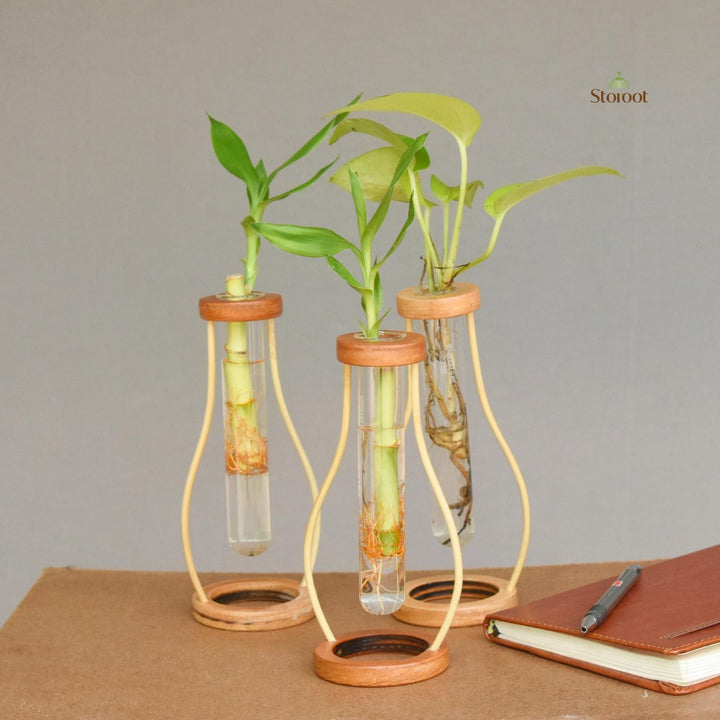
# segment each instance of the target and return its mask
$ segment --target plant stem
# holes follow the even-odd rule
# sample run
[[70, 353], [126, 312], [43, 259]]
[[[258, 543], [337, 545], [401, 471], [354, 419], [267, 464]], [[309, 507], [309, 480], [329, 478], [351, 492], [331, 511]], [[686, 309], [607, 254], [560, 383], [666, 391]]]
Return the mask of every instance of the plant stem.
[[247, 294], [253, 291], [257, 275], [257, 260], [260, 244], [260, 238], [257, 232], [252, 228], [248, 227], [246, 230], [247, 250], [245, 262], [245, 268], [246, 272], [245, 281], [245, 290]]
[[461, 179], [459, 189], [459, 193], [452, 238], [449, 251], [448, 256], [443, 258], [443, 267], [441, 273], [442, 290], [451, 286], [454, 275], [454, 267], [457, 255], [467, 186], [468, 167], [467, 152], [465, 145], [457, 138], [458, 149], [459, 148], [461, 167]]
[[412, 191], [412, 200], [415, 210], [415, 214], [420, 225], [424, 240], [425, 252], [426, 275], [428, 280], [428, 286], [431, 291], [435, 291], [435, 269], [439, 263], [439, 257], [430, 233], [429, 226], [427, 219], [423, 214], [420, 202], [417, 184], [414, 173], [411, 170], [408, 174]]
[[[247, 322], [229, 322], [225, 358], [223, 362], [223, 369], [226, 393], [226, 471], [230, 474], [250, 475], [267, 471], [267, 442], [258, 426], [256, 402], [254, 396], [251, 365], [249, 355], [248, 333]], [[228, 276], [226, 283], [227, 294], [240, 300], [249, 294], [243, 275]]]
[[458, 270], [454, 271], [453, 278], [460, 273], [465, 271], [477, 265], [485, 260], [490, 256], [494, 249], [502, 222], [504, 218], [504, 214], [498, 216], [495, 223], [491, 237], [483, 254], [474, 260], [462, 266]]
[[448, 256], [449, 228], [449, 202], [443, 203], [443, 264]]
[[365, 311], [367, 324], [367, 330], [366, 337], [371, 340], [375, 340], [379, 337], [378, 318], [378, 310], [374, 293], [370, 290], [365, 290], [362, 295], [363, 299], [363, 306]]
[[[457, 531], [466, 541], [472, 534], [472, 491], [467, 417], [466, 406], [456, 370], [456, 357], [450, 321], [446, 319], [424, 320], [424, 330], [428, 352], [425, 364], [427, 395], [425, 406], [425, 428], [432, 445], [431, 450], [445, 465], [446, 459], [452, 464], [440, 477], [451, 510], [463, 521]], [[445, 533], [439, 534], [434, 528], [434, 535], [445, 545], [450, 541], [446, 538], [442, 539]]]
[[383, 556], [394, 556], [402, 545], [402, 523], [398, 482], [398, 444], [395, 425], [395, 368], [381, 367], [374, 370], [376, 381], [376, 412], [373, 448], [373, 468], [375, 483], [376, 507], [376, 523], [375, 528]]

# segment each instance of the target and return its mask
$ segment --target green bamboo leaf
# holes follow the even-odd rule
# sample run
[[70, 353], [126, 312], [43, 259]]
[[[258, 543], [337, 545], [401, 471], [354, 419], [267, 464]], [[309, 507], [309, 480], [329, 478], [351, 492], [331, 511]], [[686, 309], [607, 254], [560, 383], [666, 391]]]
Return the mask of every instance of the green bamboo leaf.
[[427, 132], [417, 138], [405, 152], [402, 156], [396, 168], [388, 188], [377, 209], [368, 223], [362, 238], [361, 245], [364, 246], [368, 239], [372, 240], [384, 221], [393, 197], [393, 193], [396, 185], [405, 175], [413, 160], [417, 152], [422, 148], [427, 137]]
[[343, 264], [334, 257], [330, 255], [326, 256], [326, 261], [333, 271], [334, 271], [354, 289], [361, 292], [366, 288], [357, 280]]
[[[417, 173], [425, 169], [430, 166], [430, 157], [426, 148], [422, 147], [416, 153], [413, 167], [413, 171]], [[400, 135], [408, 148], [411, 144], [415, 139], [408, 136]]]
[[[402, 153], [393, 147], [388, 146], [369, 151], [353, 159], [334, 173], [328, 180], [350, 193], [350, 183], [349, 172], [354, 173], [361, 185], [364, 196], [368, 201], [381, 202], [391, 184], [396, 169], [402, 157]], [[394, 186], [392, 199], [396, 201], [409, 202], [412, 193], [409, 178], [405, 176]]]
[[260, 180], [258, 171], [253, 165], [246, 147], [242, 140], [230, 127], [208, 115], [211, 125], [211, 140], [216, 156], [221, 164], [226, 170], [246, 183], [249, 193], [257, 199], [260, 187]]
[[373, 293], [375, 300], [375, 304], [377, 308], [382, 308], [384, 298], [383, 295], [383, 291], [380, 273], [375, 268], [375, 276], [373, 282]]
[[267, 202], [271, 203], [285, 198], [292, 194], [299, 192], [316, 182], [337, 160], [337, 157], [334, 160], [321, 168], [310, 178], [306, 181], [295, 187], [276, 196], [271, 197]]
[[375, 265], [379, 269], [395, 251], [401, 243], [404, 238], [407, 231], [414, 219], [415, 215], [414, 207], [413, 203], [409, 203], [407, 219], [406, 220], [398, 235], [390, 248], [383, 258]]
[[556, 184], [578, 177], [602, 174], [611, 174], [620, 176], [619, 172], [611, 168], [598, 166], [584, 166], [536, 180], [504, 186], [491, 193], [485, 201], [485, 210], [493, 219], [501, 218], [509, 209], [522, 200], [539, 191]]
[[[347, 116], [347, 112], [346, 114], [334, 118], [324, 126], [289, 158], [274, 170], [269, 177], [270, 183], [276, 177], [278, 173], [290, 165], [306, 156], [324, 140], [330, 130], [333, 128]], [[350, 103], [348, 108], [355, 104], [361, 95], [357, 95]]]
[[259, 188], [258, 193], [258, 202], [266, 201], [269, 193], [270, 180], [268, 179], [263, 160], [261, 158], [255, 167], [258, 177]]
[[366, 337], [371, 338], [377, 338], [383, 321], [390, 314], [390, 309], [387, 309], [377, 320], [369, 329], [361, 323], [361, 326]]
[[365, 229], [367, 222], [367, 214], [364, 194], [362, 186], [356, 174], [349, 168], [348, 173], [351, 194], [355, 207], [359, 235], [361, 236]]
[[251, 227], [273, 244], [285, 251], [294, 254], [307, 257], [321, 257], [337, 254], [345, 250], [351, 250], [358, 256], [359, 250], [351, 243], [330, 229], [325, 228], [267, 223], [250, 223]]
[[260, 182], [263, 183], [267, 181], [268, 179], [266, 171], [263, 160], [261, 158], [255, 167], [255, 169], [257, 174]]
[[[431, 188], [436, 197], [445, 205], [452, 201], [458, 202], [459, 198], [460, 186], [450, 186], [446, 184], [435, 175], [431, 175]], [[467, 183], [464, 203], [467, 207], [471, 208], [477, 189], [484, 186], [480, 179]]]
[[352, 112], [394, 112], [411, 114], [432, 121], [452, 134], [466, 147], [470, 145], [481, 124], [481, 116], [471, 105], [457, 98], [433, 93], [402, 92], [378, 97], [338, 109], [333, 114]]

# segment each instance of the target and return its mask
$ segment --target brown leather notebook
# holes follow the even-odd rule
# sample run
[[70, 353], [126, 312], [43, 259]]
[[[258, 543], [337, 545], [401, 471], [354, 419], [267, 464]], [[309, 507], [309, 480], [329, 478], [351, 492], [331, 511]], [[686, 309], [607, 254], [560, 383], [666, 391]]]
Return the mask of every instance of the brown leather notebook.
[[579, 629], [584, 615], [616, 578], [611, 578], [489, 615], [484, 622], [486, 635], [491, 641], [517, 648], [554, 660], [666, 693], [686, 694], [720, 682], [720, 545], [644, 567], [637, 582], [598, 628], [586, 634]]

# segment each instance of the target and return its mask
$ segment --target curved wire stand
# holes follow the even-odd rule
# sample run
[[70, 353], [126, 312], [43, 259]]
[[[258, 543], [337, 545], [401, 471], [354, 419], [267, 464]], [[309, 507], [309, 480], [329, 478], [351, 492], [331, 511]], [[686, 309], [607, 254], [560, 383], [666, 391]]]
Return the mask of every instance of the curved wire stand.
[[[530, 536], [530, 505], [526, 486], [522, 473], [514, 456], [498, 425], [491, 408], [483, 380], [474, 317], [474, 312], [467, 312], [466, 319], [472, 364], [477, 391], [486, 420], [512, 471], [519, 491], [522, 509], [523, 525], [519, 550], [515, 566], [509, 580], [490, 576], [473, 574], [466, 576], [461, 595], [468, 602], [463, 602], [459, 612], [455, 613], [453, 627], [479, 625], [488, 613], [512, 606], [517, 604], [517, 584], [526, 560]], [[408, 623], [436, 628], [445, 618], [445, 604], [441, 602], [426, 603], [425, 598], [436, 601], [438, 597], [446, 597], [452, 588], [453, 597], [457, 589], [455, 580], [449, 575], [420, 578], [408, 584], [406, 603], [394, 614], [396, 618]], [[406, 319], [406, 330], [413, 331], [413, 320]]]
[[[379, 632], [350, 634], [337, 638], [330, 627], [319, 600], [313, 576], [313, 570], [316, 558], [314, 540], [322, 506], [333, 483], [346, 448], [349, 431], [352, 388], [352, 366], [344, 364], [342, 413], [339, 438], [331, 466], [315, 500], [308, 522], [304, 545], [304, 564], [306, 585], [311, 604], [326, 641], [315, 649], [315, 671], [319, 676], [336, 683], [360, 686], [387, 686], [407, 684], [427, 679], [445, 670], [448, 664], [448, 649], [444, 642], [462, 594], [463, 574], [461, 549], [451, 512], [431, 463], [425, 442], [420, 417], [419, 369], [417, 364], [408, 366], [409, 375], [410, 399], [405, 412], [406, 425], [412, 415], [416, 442], [424, 468], [449, 530], [454, 563], [454, 585], [444, 620], [432, 642], [424, 636], [410, 636]], [[367, 652], [406, 652], [412, 657], [374, 663], [365, 658], [356, 664], [354, 655], [342, 657], [341, 647], [362, 643]], [[413, 650], [398, 650], [404, 642], [413, 645]]]
[[480, 401], [488, 423], [508, 463], [515, 478], [521, 500], [523, 519], [523, 528], [520, 546], [516, 563], [508, 585], [508, 591], [515, 591], [518, 581], [526, 560], [530, 536], [530, 510], [529, 499], [525, 482], [517, 462], [496, 421], [488, 400], [482, 376], [474, 317], [474, 312], [467, 315], [468, 336], [476, 383]]
[[[295, 625], [308, 620], [312, 617], [305, 588], [305, 578], [298, 584], [294, 581], [282, 579], [269, 581], [230, 581], [214, 584], [204, 588], [199, 578], [191, 549], [189, 519], [190, 506], [198, 469], [206, 446], [211, 424], [214, 405], [216, 381], [215, 321], [209, 320], [207, 324], [207, 360], [208, 364], [206, 405], [201, 429], [191, 462], [184, 489], [181, 513], [181, 532], [184, 557], [195, 593], [193, 600], [194, 617], [201, 623], [218, 628], [241, 630], [268, 630]], [[286, 404], [278, 370], [277, 347], [274, 318], [266, 319], [271, 377], [279, 410], [307, 477], [313, 500], [317, 497], [318, 489], [314, 473], [294, 426]], [[265, 610], [248, 610], [231, 606], [222, 602], [223, 596], [252, 600], [262, 597], [281, 600], [282, 605], [271, 607]], [[311, 548], [314, 559], [319, 541], [320, 528], [318, 523]]]

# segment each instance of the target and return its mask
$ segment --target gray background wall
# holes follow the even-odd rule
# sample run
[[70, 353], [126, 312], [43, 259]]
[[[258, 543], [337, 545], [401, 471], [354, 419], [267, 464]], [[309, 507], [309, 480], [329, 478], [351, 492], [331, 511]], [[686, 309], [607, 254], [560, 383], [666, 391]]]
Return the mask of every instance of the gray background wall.
[[[715, 2], [654, 0], [427, 2], [202, 2], [4, 2], [0, 10], [2, 209], [2, 436], [0, 486], [1, 620], [8, 615], [45, 566], [181, 570], [179, 515], [183, 484], [203, 413], [205, 368], [204, 327], [195, 310], [198, 297], [221, 290], [225, 274], [240, 270], [243, 191], [217, 163], [210, 148], [206, 110], [236, 128], [256, 157], [276, 166], [319, 126], [322, 116], [362, 90], [366, 97], [401, 90], [425, 90], [459, 96], [477, 106], [485, 122], [471, 149], [471, 169], [490, 189], [588, 163], [617, 167], [626, 178], [592, 177], [552, 189], [511, 211], [494, 257], [468, 274], [483, 289], [478, 331], [491, 403], [529, 482], [533, 513], [530, 564], [671, 556], [717, 542], [720, 337], [718, 329], [718, 95], [720, 10]], [[336, 441], [341, 373], [334, 356], [334, 337], [357, 326], [358, 298], [319, 262], [303, 261], [263, 247], [260, 287], [283, 292], [287, 310], [278, 324], [281, 362], [288, 402], [319, 476], [325, 474]], [[301, 473], [276, 412], [271, 414], [274, 544], [259, 560], [245, 560], [226, 550], [219, 414], [200, 476], [191, 516], [197, 564], [202, 570], [299, 571], [299, 545], [310, 504]], [[473, 403], [478, 536], [464, 553], [469, 567], [512, 565], [520, 533], [520, 512], [512, 477]], [[356, 568], [354, 449], [352, 442], [325, 513], [320, 570]], [[268, 213], [268, 219], [329, 226], [351, 234], [354, 219], [347, 196], [325, 183]], [[428, 536], [424, 482], [411, 446], [408, 462], [409, 567], [447, 568], [451, 558]], [[387, 296], [418, 280], [420, 245], [415, 231], [385, 277]], [[591, 105], [591, 88], [605, 88], [618, 71], [649, 97], [645, 105]], [[463, 228], [468, 258], [488, 240], [490, 222], [478, 201]], [[428, 143], [444, 176], [457, 172], [452, 144], [435, 128]], [[315, 167], [333, 152], [324, 147], [306, 167]]]

